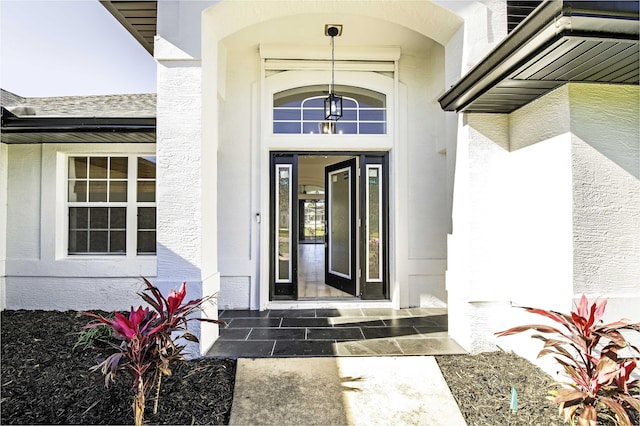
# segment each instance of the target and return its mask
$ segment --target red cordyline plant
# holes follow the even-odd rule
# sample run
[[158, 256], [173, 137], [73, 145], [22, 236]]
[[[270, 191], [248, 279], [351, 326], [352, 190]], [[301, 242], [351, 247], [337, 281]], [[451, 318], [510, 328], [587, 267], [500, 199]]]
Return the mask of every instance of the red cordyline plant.
[[587, 298], [583, 295], [578, 306], [570, 315], [548, 310], [523, 307], [526, 311], [546, 317], [561, 325], [560, 328], [538, 324], [518, 326], [495, 334], [499, 336], [507, 336], [529, 330], [534, 330], [540, 333], [531, 336], [543, 341], [544, 345], [538, 356], [553, 355], [555, 359], [564, 369], [571, 382], [562, 384], [562, 388], [555, 393], [554, 403], [558, 403], [564, 421], [581, 426], [596, 426], [598, 421], [598, 416], [612, 420], [619, 425], [632, 425], [629, 414], [634, 410], [640, 412], [640, 384], [630, 376], [638, 362], [638, 358], [618, 358], [618, 352], [625, 347], [639, 354], [638, 349], [629, 343], [622, 334], [620, 330], [630, 330], [640, 332], [640, 324], [622, 320], [603, 325], [602, 318], [606, 305], [606, 300], [589, 305]]
[[170, 364], [183, 359], [185, 346], [175, 343], [180, 338], [198, 343], [197, 337], [187, 331], [188, 322], [193, 320], [224, 324], [223, 321], [192, 316], [201, 309], [204, 303], [211, 302], [215, 295], [183, 302], [186, 295], [186, 283], [182, 283], [179, 291], [171, 290], [166, 299], [159, 289], [143, 278], [146, 287], [139, 295], [152, 308], [139, 306], [137, 309], [131, 308], [128, 318], [121, 313], [115, 311], [113, 320], [90, 312], [84, 313], [97, 320], [84, 327], [89, 328], [105, 325], [111, 328], [115, 337], [120, 340], [120, 344], [110, 343], [116, 351], [96, 366], [92, 367], [92, 371], [101, 370], [105, 377], [105, 386], [115, 380], [116, 372], [123, 369], [129, 372], [133, 380], [134, 401], [133, 406], [136, 426], [143, 424], [146, 396], [152, 383], [156, 382], [156, 395], [153, 413], [157, 412], [158, 402], [162, 376], [171, 376]]

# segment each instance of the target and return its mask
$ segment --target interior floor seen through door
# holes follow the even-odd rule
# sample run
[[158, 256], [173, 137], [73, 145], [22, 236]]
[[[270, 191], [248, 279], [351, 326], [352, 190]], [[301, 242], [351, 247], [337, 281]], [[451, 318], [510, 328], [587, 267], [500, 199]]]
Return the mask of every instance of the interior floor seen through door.
[[298, 250], [298, 260], [299, 264], [298, 275], [298, 297], [304, 299], [316, 299], [339, 298], [347, 297], [352, 298], [353, 296], [347, 293], [334, 288], [325, 284], [325, 274], [324, 270], [325, 258], [325, 253], [324, 244], [300, 244]]

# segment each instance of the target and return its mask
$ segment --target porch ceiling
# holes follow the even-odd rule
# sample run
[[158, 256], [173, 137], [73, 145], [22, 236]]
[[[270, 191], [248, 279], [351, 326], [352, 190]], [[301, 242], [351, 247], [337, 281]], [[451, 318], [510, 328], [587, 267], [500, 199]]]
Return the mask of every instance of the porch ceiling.
[[152, 56], [154, 48], [154, 38], [156, 34], [157, 16], [157, 1], [108, 0], [100, 0], [100, 2], [133, 36]]
[[579, 82], [638, 85], [640, 81], [638, 2], [579, 2], [566, 0], [544, 2], [490, 53], [443, 95], [439, 99], [442, 108], [447, 111], [487, 113], [509, 113], [562, 85], [571, 82]]

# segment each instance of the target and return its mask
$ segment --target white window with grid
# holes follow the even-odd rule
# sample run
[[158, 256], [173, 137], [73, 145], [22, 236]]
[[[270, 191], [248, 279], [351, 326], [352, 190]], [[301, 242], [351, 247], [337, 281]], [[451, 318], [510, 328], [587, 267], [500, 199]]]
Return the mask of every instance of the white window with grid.
[[156, 254], [156, 200], [155, 195], [156, 161], [154, 156], [129, 155], [69, 155], [68, 159], [67, 176], [67, 255], [125, 255], [130, 256]]

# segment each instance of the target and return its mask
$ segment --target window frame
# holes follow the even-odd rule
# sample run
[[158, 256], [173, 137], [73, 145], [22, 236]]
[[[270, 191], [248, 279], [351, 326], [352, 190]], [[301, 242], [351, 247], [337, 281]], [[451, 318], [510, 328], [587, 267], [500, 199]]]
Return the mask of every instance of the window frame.
[[[69, 259], [86, 259], [90, 257], [108, 258], [115, 259], [142, 257], [155, 257], [157, 253], [157, 219], [156, 223], [156, 251], [138, 253], [138, 209], [151, 207], [156, 209], [157, 218], [157, 183], [154, 190], [154, 201], [137, 201], [138, 182], [157, 181], [157, 166], [154, 179], [138, 177], [138, 159], [152, 157], [157, 160], [157, 153], [133, 152], [91, 152], [68, 152], [63, 155], [64, 167], [64, 175], [62, 185], [64, 189], [63, 202], [64, 210], [63, 219], [63, 257]], [[126, 207], [125, 234], [125, 252], [70, 252], [70, 210], [74, 207]], [[73, 201], [69, 201], [69, 182], [73, 181], [69, 175], [71, 158], [85, 158], [90, 159], [95, 157], [104, 158], [127, 158], [127, 201], [121, 201]], [[90, 181], [89, 175], [85, 180]]]
[[[292, 135], [319, 134], [327, 134], [322, 130], [323, 124], [332, 122], [330, 120], [322, 119], [318, 120], [305, 118], [305, 112], [314, 110], [324, 112], [324, 106], [307, 106], [304, 104], [320, 99], [324, 99], [325, 95], [317, 95], [317, 85], [308, 85], [301, 87], [296, 87], [273, 93], [271, 101], [271, 132], [273, 136]], [[351, 87], [354, 89], [363, 90], [373, 93], [377, 93], [383, 96], [383, 107], [363, 107], [357, 98], [344, 94], [343, 99], [354, 103], [356, 106], [347, 106], [343, 107], [343, 111], [352, 111], [355, 115], [355, 119], [347, 119], [344, 117], [338, 122], [342, 124], [346, 123], [355, 125], [355, 133], [348, 132], [344, 133], [341, 131], [327, 133], [334, 134], [376, 136], [384, 136], [388, 135], [388, 99], [385, 93], [361, 87], [346, 86], [345, 90]], [[300, 106], [275, 106], [275, 99], [280, 93], [292, 90], [303, 90], [308, 89], [300, 93], [306, 96], [300, 100]], [[295, 111], [299, 112], [297, 119], [276, 119], [276, 111]], [[293, 129], [297, 123], [299, 126], [299, 132], [276, 132], [276, 124], [291, 124]], [[362, 120], [362, 114], [367, 112], [381, 112], [383, 120]], [[384, 132], [363, 132], [362, 128], [368, 124], [381, 125]], [[318, 126], [317, 131], [306, 132], [305, 124], [312, 124], [317, 122]]]

